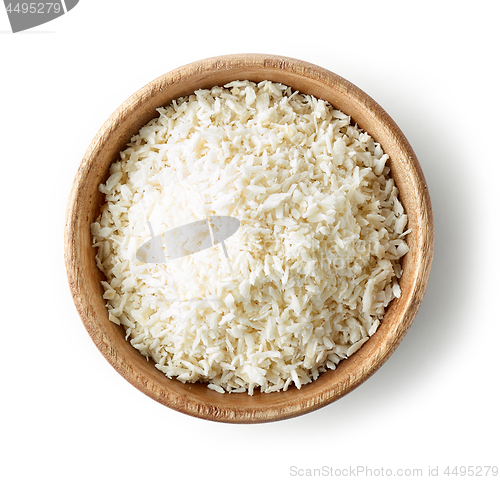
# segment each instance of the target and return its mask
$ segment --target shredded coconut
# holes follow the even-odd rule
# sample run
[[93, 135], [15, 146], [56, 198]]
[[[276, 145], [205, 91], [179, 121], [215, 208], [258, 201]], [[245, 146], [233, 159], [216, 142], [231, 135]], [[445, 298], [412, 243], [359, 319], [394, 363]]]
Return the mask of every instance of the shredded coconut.
[[[258, 84], [238, 80], [222, 87], [200, 90], [158, 110], [159, 116], [142, 128], [110, 168], [110, 176], [100, 188], [107, 199], [96, 222], [91, 225], [97, 264], [107, 278], [102, 283], [110, 321], [123, 326], [130, 343], [169, 377], [184, 382], [205, 382], [215, 392], [273, 392], [307, 384], [359, 349], [374, 334], [390, 301], [401, 294], [397, 279], [401, 274], [399, 259], [409, 251], [404, 239], [407, 220], [387, 164], [388, 157], [369, 135], [350, 123], [350, 118], [323, 100], [292, 91], [290, 87], [267, 81]], [[193, 254], [160, 263], [148, 263], [136, 257], [139, 248], [154, 237], [186, 224], [217, 216], [235, 217], [240, 223], [239, 229], [223, 242]]]

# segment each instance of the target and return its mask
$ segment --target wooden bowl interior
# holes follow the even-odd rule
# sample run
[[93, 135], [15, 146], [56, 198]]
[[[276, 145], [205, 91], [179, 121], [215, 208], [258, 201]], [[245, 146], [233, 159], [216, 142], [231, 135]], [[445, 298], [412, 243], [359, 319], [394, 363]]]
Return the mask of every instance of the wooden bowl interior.
[[[165, 405], [187, 414], [218, 421], [245, 423], [279, 420], [311, 411], [335, 400], [352, 390], [377, 370], [397, 346], [411, 324], [421, 302], [429, 276], [433, 247], [432, 211], [424, 177], [414, 153], [404, 136], [386, 112], [367, 95], [349, 82], [331, 72], [298, 60], [266, 55], [233, 55], [204, 60], [175, 70], [153, 81], [127, 100], [106, 122], [89, 147], [78, 171], [68, 205], [65, 234], [65, 257], [70, 285], [75, 303], [87, 330], [100, 351], [120, 374], [147, 395]], [[285, 392], [266, 394], [218, 394], [202, 384], [186, 384], [169, 379], [125, 340], [123, 328], [109, 322], [100, 282], [103, 278], [95, 263], [95, 251], [91, 246], [90, 225], [99, 214], [104, 199], [97, 186], [107, 178], [110, 165], [142, 126], [158, 115], [156, 109], [196, 90], [243, 79], [255, 81], [269, 80], [286, 84], [300, 92], [322, 98], [348, 115], [377, 141], [389, 155], [392, 175], [400, 191], [400, 198], [407, 212], [412, 232], [407, 238], [411, 251], [403, 258], [402, 297], [391, 303], [377, 332], [357, 353], [340, 363], [336, 370], [323, 373], [317, 380], [299, 390], [294, 387]]]

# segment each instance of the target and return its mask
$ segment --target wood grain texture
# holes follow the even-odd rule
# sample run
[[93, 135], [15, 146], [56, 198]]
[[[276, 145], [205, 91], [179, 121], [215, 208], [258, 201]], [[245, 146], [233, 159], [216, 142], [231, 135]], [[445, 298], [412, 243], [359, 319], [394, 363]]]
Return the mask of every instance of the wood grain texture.
[[[69, 283], [75, 304], [83, 322], [94, 343], [109, 362], [126, 380], [153, 399], [180, 412], [209, 420], [237, 423], [251, 423], [273, 421], [292, 417], [312, 411], [338, 399], [354, 389], [379, 369], [399, 344], [412, 322], [421, 303], [429, 277], [433, 254], [434, 233], [431, 203], [425, 179], [414, 152], [403, 134], [388, 114], [371, 98], [350, 82], [327, 70], [296, 59], [260, 54], [242, 54], [211, 58], [181, 67], [154, 80], [125, 101], [101, 128], [87, 150], [76, 175], [67, 208], [65, 228], [65, 260]], [[104, 199], [97, 186], [109, 175], [108, 168], [135, 133], [145, 124], [157, 115], [156, 108], [167, 105], [173, 100], [201, 88], [223, 85], [233, 80], [271, 81], [284, 83], [301, 92], [324, 99], [348, 115], [375, 139], [389, 155], [392, 175], [400, 192], [400, 198], [408, 216], [410, 232], [407, 238], [410, 250], [402, 262], [404, 272], [400, 282], [402, 296], [391, 303], [377, 332], [353, 356], [341, 362], [336, 370], [321, 374], [317, 380], [299, 390], [294, 387], [287, 391], [267, 394], [255, 393], [252, 398], [246, 394], [219, 394], [207, 388], [205, 384], [186, 384], [167, 378], [125, 340], [123, 328], [109, 322], [100, 282], [103, 278], [96, 266], [89, 225], [96, 219]]]

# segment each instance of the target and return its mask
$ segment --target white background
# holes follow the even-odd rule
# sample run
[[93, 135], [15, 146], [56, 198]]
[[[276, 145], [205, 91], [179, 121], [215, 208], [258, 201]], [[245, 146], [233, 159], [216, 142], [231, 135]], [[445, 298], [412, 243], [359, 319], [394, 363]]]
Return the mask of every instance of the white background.
[[[499, 417], [499, 233], [498, 186], [500, 151], [498, 8], [495, 1], [456, 2], [448, 1], [371, 1], [243, 2], [135, 0], [83, 0], [68, 14], [24, 33], [12, 34], [4, 8], [0, 5], [0, 74], [1, 324], [1, 386], [0, 468], [4, 479], [251, 479], [286, 479], [299, 469], [358, 467], [404, 469], [440, 467], [440, 479], [446, 466], [500, 466]], [[348, 396], [311, 414], [281, 422], [257, 425], [218, 424], [183, 415], [156, 403], [128, 384], [103, 358], [84, 329], [70, 296], [63, 260], [63, 220], [71, 183], [88, 144], [109, 115], [130, 95], [156, 77], [186, 63], [211, 56], [246, 52], [271, 53], [299, 58], [332, 70], [360, 87], [388, 111], [413, 145], [427, 179], [434, 208], [436, 239], [433, 269], [423, 305], [402, 344], [380, 371]]]

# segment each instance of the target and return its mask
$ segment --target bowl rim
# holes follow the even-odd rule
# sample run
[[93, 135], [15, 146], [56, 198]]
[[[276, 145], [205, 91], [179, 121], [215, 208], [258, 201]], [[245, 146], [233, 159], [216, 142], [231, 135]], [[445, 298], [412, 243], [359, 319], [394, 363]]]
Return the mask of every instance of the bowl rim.
[[[429, 279], [434, 247], [434, 228], [431, 202], [425, 178], [416, 156], [406, 137], [385, 110], [368, 95], [346, 79], [326, 69], [304, 61], [288, 57], [264, 54], [232, 54], [213, 57], [193, 62], [175, 69], [156, 78], [140, 89], [119, 106], [104, 124], [93, 139], [83, 157], [74, 180], [67, 206], [64, 233], [64, 254], [68, 280], [73, 300], [83, 323], [91, 338], [108, 362], [129, 382], [141, 391], [158, 402], [180, 412], [204, 419], [230, 423], [256, 423], [274, 421], [293, 417], [307, 413], [329, 404], [342, 397], [364, 382], [380, 368], [398, 346], [414, 319], [422, 300]], [[137, 372], [126, 360], [120, 357], [92, 317], [84, 292], [87, 279], [79, 267], [83, 255], [73, 235], [77, 227], [82, 195], [87, 194], [86, 178], [96, 159], [100, 155], [107, 140], [118, 134], [121, 120], [131, 111], [168, 89], [182, 88], [180, 80], [195, 76], [203, 80], [204, 84], [209, 85], [214, 71], [237, 71], [242, 69], [248, 71], [272, 72], [267, 76], [278, 78], [280, 73], [295, 76], [305, 84], [313, 83], [326, 89], [334, 88], [340, 97], [344, 96], [346, 102], [356, 102], [365, 112], [365, 118], [352, 118], [366, 131], [363, 125], [377, 120], [379, 131], [390, 138], [392, 148], [399, 149], [407, 162], [408, 178], [414, 182], [421, 208], [417, 213], [421, 229], [416, 240], [419, 246], [410, 290], [405, 296], [401, 320], [386, 336], [375, 351], [368, 352], [364, 346], [355, 354], [340, 363], [337, 370], [348, 370], [334, 388], [324, 388], [318, 393], [289, 401], [277, 401], [275, 406], [263, 405], [255, 398], [245, 394], [213, 394], [221, 396], [245, 395], [251, 399], [243, 408], [239, 406], [219, 408], [216, 397], [211, 401], [190, 398], [181, 392], [157, 387], [144, 372]], [[263, 394], [256, 395], [276, 396], [286, 392]], [[366, 353], [365, 358], [358, 355], [364, 348]], [[363, 358], [372, 360], [367, 364], [363, 362]], [[299, 391], [307, 391], [308, 384]], [[377, 140], [376, 136], [369, 132]]]

